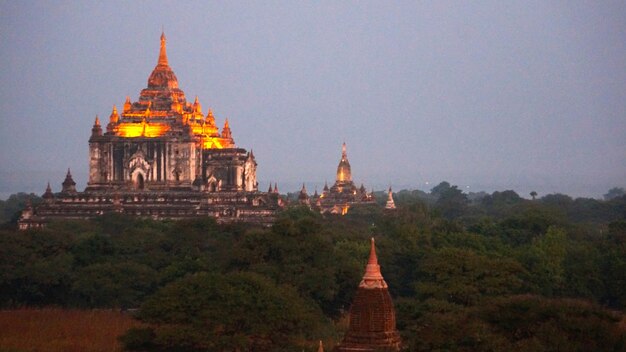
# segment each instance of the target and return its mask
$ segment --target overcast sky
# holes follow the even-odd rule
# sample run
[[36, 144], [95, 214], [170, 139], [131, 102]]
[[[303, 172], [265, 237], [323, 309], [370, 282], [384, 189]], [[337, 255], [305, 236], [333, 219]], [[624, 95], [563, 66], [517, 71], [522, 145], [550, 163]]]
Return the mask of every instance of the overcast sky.
[[310, 190], [326, 180], [333, 183], [343, 140], [347, 143], [354, 180], [370, 187], [417, 188], [427, 190], [444, 179], [469, 191], [515, 189], [525, 197], [532, 190], [598, 197], [612, 186], [626, 186], [626, 3], [607, 1], [496, 1], [461, 2], [323, 1], [186, 2], [180, 1], [0, 1], [0, 195], [23, 191], [42, 193], [48, 180], [57, 192], [69, 166], [81, 189], [85, 186], [88, 168], [88, 138], [96, 113], [106, 121], [114, 104], [120, 107], [128, 94], [134, 102], [157, 61], [161, 28], [165, 28], [169, 61], [189, 101], [198, 96], [205, 112], [211, 106], [220, 126], [228, 116], [237, 146], [255, 151], [261, 188], [266, 189], [268, 181], [276, 181], [283, 192], [305, 181]]

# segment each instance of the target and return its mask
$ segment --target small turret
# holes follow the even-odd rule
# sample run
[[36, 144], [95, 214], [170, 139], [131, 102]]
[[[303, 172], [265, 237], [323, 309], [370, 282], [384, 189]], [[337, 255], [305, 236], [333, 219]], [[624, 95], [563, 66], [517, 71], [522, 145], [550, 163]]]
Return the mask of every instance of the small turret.
[[279, 194], [279, 189], [278, 191], [277, 182], [276, 184], [275, 182], [274, 187], [273, 193], [278, 194]]
[[99, 117], [96, 115], [93, 127], [92, 128], [92, 136], [102, 136], [102, 129], [100, 124]]
[[270, 181], [268, 192], [269, 194], [273, 193], [272, 183]]
[[226, 139], [230, 139], [232, 138], [231, 131], [229, 126], [228, 119], [226, 119], [225, 122], [222, 132], [222, 138]]
[[209, 108], [206, 118], [206, 124], [210, 125], [211, 126], [216, 126], [215, 119], [215, 118], [213, 114], [212, 109]]
[[52, 192], [49, 181], [48, 183], [45, 192], [42, 196], [43, 199], [47, 201], [50, 201], [54, 199], [54, 195]]
[[62, 184], [62, 193], [67, 194], [75, 194], [77, 193], [76, 188], [76, 184], [73, 179], [69, 167], [68, 169], [65, 180]]
[[131, 104], [130, 97], [128, 96], [126, 96], [126, 99], [123, 108], [123, 113], [131, 112], [130, 111], [132, 106]]
[[110, 119], [109, 123], [117, 123], [119, 120], [119, 115], [117, 109], [115, 105], [113, 105], [112, 114], [111, 112]]
[[193, 105], [193, 112], [196, 114], [202, 115], [202, 108], [200, 103], [199, 102], [198, 96], [196, 96]]

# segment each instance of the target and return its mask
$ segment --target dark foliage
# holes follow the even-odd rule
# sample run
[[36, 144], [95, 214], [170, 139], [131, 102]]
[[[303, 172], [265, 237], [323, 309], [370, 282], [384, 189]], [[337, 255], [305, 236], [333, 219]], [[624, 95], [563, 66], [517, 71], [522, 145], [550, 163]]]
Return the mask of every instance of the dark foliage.
[[0, 230], [0, 307], [55, 305], [65, 307], [102, 308], [141, 308], [140, 317], [151, 325], [130, 331], [122, 339], [128, 349], [153, 351], [268, 350], [313, 350], [319, 338], [326, 338], [330, 345], [341, 337], [341, 320], [349, 307], [366, 263], [370, 236], [376, 238], [381, 268], [396, 304], [398, 326], [409, 350], [504, 351], [521, 349], [537, 351], [618, 350], [624, 346], [624, 322], [620, 312], [626, 308], [626, 195], [604, 200], [567, 197], [559, 194], [528, 200], [511, 191], [467, 195], [445, 181], [428, 194], [420, 191], [401, 191], [396, 198], [397, 210], [389, 212], [374, 206], [355, 207], [345, 216], [322, 216], [302, 206], [285, 210], [270, 229], [241, 224], [219, 225], [212, 219], [162, 222], [110, 214], [88, 221], [64, 221], [50, 224], [46, 229], [20, 232], [10, 225]]

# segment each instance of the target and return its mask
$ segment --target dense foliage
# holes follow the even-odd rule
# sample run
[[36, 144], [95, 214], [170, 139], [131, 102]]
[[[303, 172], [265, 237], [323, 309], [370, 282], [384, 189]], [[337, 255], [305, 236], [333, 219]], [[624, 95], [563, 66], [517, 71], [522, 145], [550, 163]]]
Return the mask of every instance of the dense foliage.
[[366, 261], [370, 236], [376, 237], [380, 263], [395, 303], [399, 328], [408, 350], [507, 351], [518, 349], [538, 351], [619, 351], [626, 348], [626, 322], [620, 312], [626, 310], [626, 196], [608, 197], [604, 200], [586, 199], [554, 194], [528, 201], [511, 191], [467, 195], [445, 181], [428, 193], [404, 190], [396, 194], [397, 211], [389, 212], [371, 206], [353, 208], [347, 216], [321, 216], [299, 206], [284, 211], [271, 229], [244, 225], [218, 225], [211, 219], [174, 222], [145, 220], [110, 214], [90, 221], [56, 222], [42, 230], [19, 232], [6, 223], [0, 234], [0, 303], [3, 307], [52, 305], [91, 308], [140, 308], [138, 317], [150, 327], [130, 330], [123, 339], [128, 349], [176, 351], [269, 350], [313, 350], [317, 340], [324, 339], [328, 347], [341, 338], [345, 317]]

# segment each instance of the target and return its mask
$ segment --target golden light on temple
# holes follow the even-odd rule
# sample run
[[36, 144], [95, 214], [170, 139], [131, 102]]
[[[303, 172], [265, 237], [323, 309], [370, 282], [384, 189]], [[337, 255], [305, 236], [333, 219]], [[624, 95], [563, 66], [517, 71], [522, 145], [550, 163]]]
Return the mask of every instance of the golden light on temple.
[[204, 139], [203, 144], [203, 149], [223, 149], [224, 147], [219, 138], [207, 137], [209, 138]]
[[151, 138], [158, 137], [162, 136], [168, 132], [170, 128], [170, 126], [166, 124], [159, 124], [137, 123], [121, 123], [115, 128], [116, 135], [123, 137], [133, 138], [134, 137], [144, 137]]

